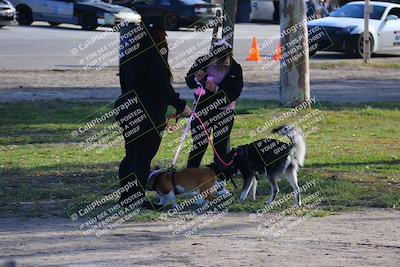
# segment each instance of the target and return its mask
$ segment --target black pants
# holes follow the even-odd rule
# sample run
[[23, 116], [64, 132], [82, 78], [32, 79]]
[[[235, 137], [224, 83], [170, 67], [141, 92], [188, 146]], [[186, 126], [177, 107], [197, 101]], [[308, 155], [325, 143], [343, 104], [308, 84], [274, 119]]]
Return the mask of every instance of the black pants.
[[[116, 116], [116, 120], [119, 122], [123, 132], [125, 143], [125, 150], [126, 154], [119, 166], [119, 175], [120, 187], [122, 188], [130, 182], [138, 181], [138, 186], [130, 187], [128, 191], [122, 192], [120, 201], [125, 200], [137, 192], [141, 192], [144, 197], [150, 169], [150, 165], [158, 150], [161, 142], [161, 137], [160, 133], [164, 126], [164, 115], [167, 107], [153, 107], [144, 101], [139, 104], [132, 105], [128, 110], [124, 110]], [[135, 93], [120, 97], [115, 104], [115, 108], [125, 103], [130, 99], [135, 98]], [[141, 116], [144, 116], [144, 119], [138, 122]], [[140, 114], [136, 116], [132, 116], [129, 114]]]
[[138, 187], [133, 187], [127, 192], [122, 193], [121, 199], [125, 199], [129, 197], [137, 192], [142, 192], [144, 197], [145, 191], [150, 169], [150, 165], [152, 160], [156, 154], [159, 148], [161, 142], [161, 138], [157, 130], [152, 130], [141, 137], [137, 140], [130, 142], [126, 140], [125, 149], [126, 151], [126, 155], [120, 164], [119, 171], [119, 176], [120, 184], [121, 188], [133, 181], [138, 180]]
[[[205, 125], [209, 135], [211, 136], [211, 132], [213, 132], [213, 142], [217, 152], [221, 157], [225, 161], [230, 148], [230, 134], [233, 127], [234, 121], [234, 110], [218, 110], [218, 112], [211, 115], [201, 116], [201, 119]], [[193, 144], [192, 150], [190, 151], [187, 166], [189, 168], [198, 168], [205, 153], [207, 149], [208, 145], [208, 139], [199, 121], [195, 117], [191, 124], [191, 132], [192, 136]], [[214, 154], [214, 163], [215, 163], [221, 166], [221, 164]]]

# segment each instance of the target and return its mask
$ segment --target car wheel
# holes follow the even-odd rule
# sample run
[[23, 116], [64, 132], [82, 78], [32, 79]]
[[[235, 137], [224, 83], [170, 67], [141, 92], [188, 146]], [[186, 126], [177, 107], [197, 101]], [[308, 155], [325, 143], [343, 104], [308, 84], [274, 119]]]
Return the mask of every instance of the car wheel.
[[91, 13], [83, 13], [80, 18], [80, 24], [83, 30], [93, 31], [94, 30], [98, 27], [96, 14]]
[[179, 27], [179, 20], [177, 16], [173, 13], [168, 13], [164, 15], [164, 20], [165, 26], [167, 30], [177, 30]]
[[27, 6], [23, 5], [17, 7], [17, 15], [18, 13], [17, 20], [19, 24], [19, 25], [23, 25], [27, 26], [31, 25], [33, 21], [31, 9]]
[[[362, 32], [359, 37], [356, 44], [352, 54], [356, 57], [359, 58], [363, 57], [363, 53], [364, 49], [363, 50], [364, 42], [364, 35]], [[372, 55], [373, 52], [374, 42], [373, 38], [370, 33], [369, 37], [370, 39], [370, 54]]]
[[55, 27], [59, 26], [61, 23], [53, 22], [49, 22], [50, 26]]

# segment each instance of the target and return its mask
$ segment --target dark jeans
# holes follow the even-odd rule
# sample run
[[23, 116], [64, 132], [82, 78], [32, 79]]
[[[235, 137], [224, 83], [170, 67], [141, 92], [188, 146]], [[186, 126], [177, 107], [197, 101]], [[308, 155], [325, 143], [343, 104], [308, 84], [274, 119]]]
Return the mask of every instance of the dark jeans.
[[[160, 132], [163, 128], [163, 122], [165, 109], [158, 107], [153, 108], [142, 99], [140, 103], [131, 105], [129, 109], [125, 109], [115, 116], [123, 131], [125, 143], [125, 150], [126, 154], [119, 166], [119, 179], [121, 188], [125, 186], [130, 182], [138, 181], [138, 186], [133, 186], [127, 191], [121, 193], [121, 201], [140, 191], [144, 197], [148, 178], [150, 170], [150, 165], [158, 150], [161, 142]], [[128, 100], [137, 97], [134, 93], [122, 96], [115, 102], [115, 108], [129, 102]], [[137, 120], [143, 116], [144, 120]], [[134, 116], [131, 114], [139, 114]]]
[[[213, 132], [213, 142], [217, 152], [221, 157], [225, 161], [230, 148], [230, 134], [233, 127], [234, 121], [234, 111], [230, 110], [218, 110], [218, 112], [211, 115], [201, 116], [201, 119], [205, 125], [209, 135], [211, 136], [211, 132]], [[195, 118], [191, 124], [191, 132], [192, 136], [193, 144], [192, 150], [190, 152], [188, 161], [187, 166], [189, 168], [198, 168], [205, 153], [207, 149], [208, 145], [208, 139], [199, 121]], [[214, 162], [220, 166], [221, 164], [214, 154]]]
[[125, 140], [126, 144], [125, 145], [126, 155], [120, 164], [119, 170], [119, 174], [120, 186], [123, 187], [129, 183], [134, 181], [138, 178], [138, 187], [133, 187], [127, 192], [122, 193], [121, 199], [127, 198], [139, 191], [145, 194], [146, 186], [149, 174], [151, 162], [158, 150], [161, 142], [161, 138], [159, 134], [156, 130], [151, 130], [153, 131], [147, 133], [138, 139], [131, 142]]

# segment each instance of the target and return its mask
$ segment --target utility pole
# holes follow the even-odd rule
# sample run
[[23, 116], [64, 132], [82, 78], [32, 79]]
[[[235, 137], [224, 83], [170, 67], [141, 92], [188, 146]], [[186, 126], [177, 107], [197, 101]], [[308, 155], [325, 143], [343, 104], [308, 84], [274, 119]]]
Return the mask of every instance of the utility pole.
[[281, 43], [282, 51], [280, 73], [280, 101], [282, 105], [295, 106], [305, 101], [309, 102], [310, 100], [309, 56], [308, 35], [305, 1], [295, 0], [280, 0], [280, 19]]
[[223, 22], [222, 38], [223, 37], [233, 48], [234, 34], [234, 27], [236, 16], [236, 12], [237, 0], [225, 0], [223, 5], [225, 18]]
[[370, 4], [370, 0], [365, 0], [364, 17], [364, 26], [363, 45], [363, 60], [364, 64], [368, 64], [370, 59], [371, 53], [370, 49], [371, 47], [371, 42], [369, 34], [369, 15], [372, 11], [372, 7]]

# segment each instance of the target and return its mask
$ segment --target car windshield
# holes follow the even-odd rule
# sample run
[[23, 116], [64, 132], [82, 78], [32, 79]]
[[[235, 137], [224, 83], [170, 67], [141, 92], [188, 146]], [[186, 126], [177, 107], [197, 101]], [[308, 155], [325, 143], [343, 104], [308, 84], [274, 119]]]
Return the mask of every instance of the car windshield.
[[[346, 5], [339, 9], [335, 11], [330, 15], [333, 17], [338, 17], [359, 18], [364, 18], [364, 4], [349, 4], [351, 5]], [[373, 11], [370, 15], [370, 19], [380, 20], [386, 8], [386, 7], [382, 6], [372, 5]]]

